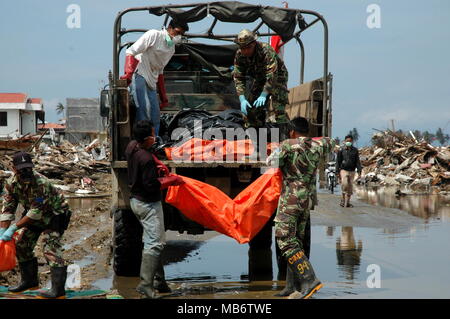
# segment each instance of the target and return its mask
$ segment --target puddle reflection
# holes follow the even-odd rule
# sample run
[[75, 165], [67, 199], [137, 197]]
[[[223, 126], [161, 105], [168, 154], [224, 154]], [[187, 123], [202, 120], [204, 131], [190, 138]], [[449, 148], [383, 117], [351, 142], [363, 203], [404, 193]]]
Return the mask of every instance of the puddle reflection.
[[[334, 227], [312, 226], [311, 261], [317, 275], [324, 284], [323, 288], [313, 298], [450, 298], [450, 274], [447, 269], [450, 262], [450, 254], [446, 253], [444, 244], [448, 242], [450, 229], [450, 210], [448, 197], [435, 195], [418, 195], [396, 196], [395, 189], [357, 189], [359, 199], [370, 204], [400, 209], [423, 219], [424, 223], [401, 229], [391, 229], [338, 226]], [[239, 245], [233, 239], [220, 235], [203, 241], [183, 240], [168, 241], [164, 262], [167, 279], [174, 293], [163, 296], [167, 298], [215, 298], [222, 299], [233, 298], [237, 299], [250, 298], [275, 298], [274, 294], [284, 286], [284, 281], [277, 280], [279, 272], [274, 241], [270, 249], [249, 249], [249, 245]], [[141, 298], [135, 289], [139, 282], [139, 277], [120, 277], [114, 276], [111, 280], [113, 288], [126, 298]], [[372, 289], [367, 286], [370, 265], [378, 265], [381, 270], [381, 288]], [[433, 271], [422, 271], [432, 265]]]
[[[197, 298], [228, 298], [233, 296], [237, 298], [254, 298], [254, 294], [264, 294], [264, 298], [270, 298], [275, 292], [277, 286], [273, 281], [273, 266], [275, 258], [272, 253], [272, 249], [249, 249], [248, 245], [239, 245], [229, 238], [221, 235], [206, 242], [188, 240], [168, 241], [163, 256], [163, 261], [165, 268], [166, 278], [172, 289], [173, 293], [163, 295], [164, 298], [176, 298], [180, 297]], [[125, 298], [141, 298], [135, 289], [139, 282], [139, 277], [122, 277], [114, 275], [112, 279], [112, 288]]]
[[340, 237], [337, 238], [336, 243], [336, 248], [337, 264], [339, 268], [347, 280], [353, 280], [358, 276], [361, 260], [361, 256], [363, 248], [362, 240], [355, 241], [353, 230], [353, 227], [341, 227], [341, 232]]
[[[334, 227], [312, 226], [312, 240], [311, 261], [317, 275], [324, 284], [323, 288], [313, 298], [450, 298], [449, 292], [450, 274], [447, 269], [450, 262], [450, 254], [443, 254], [441, 250], [435, 249], [449, 238], [450, 223], [437, 223], [422, 227], [415, 227], [413, 231], [399, 234], [389, 232], [383, 229], [352, 227]], [[191, 251], [183, 260], [169, 264], [165, 267], [166, 277], [174, 293], [165, 295], [164, 298], [216, 298], [220, 299], [275, 298], [274, 294], [284, 286], [284, 281], [276, 281], [278, 270], [274, 249], [250, 252], [247, 245], [239, 245], [224, 236], [218, 236]], [[138, 277], [127, 278], [114, 276], [113, 288], [126, 298], [140, 298], [135, 289], [139, 281]], [[367, 280], [370, 273], [367, 267], [374, 264], [381, 268], [381, 288], [375, 289], [367, 287]], [[433, 271], [425, 273], [422, 270], [433, 263]]]
[[428, 221], [430, 219], [442, 219], [446, 221], [450, 221], [450, 195], [430, 194], [414, 194], [408, 195], [402, 192], [398, 193], [397, 188], [366, 188], [358, 187], [356, 190], [357, 198], [369, 204], [404, 210], [414, 216], [422, 218]]

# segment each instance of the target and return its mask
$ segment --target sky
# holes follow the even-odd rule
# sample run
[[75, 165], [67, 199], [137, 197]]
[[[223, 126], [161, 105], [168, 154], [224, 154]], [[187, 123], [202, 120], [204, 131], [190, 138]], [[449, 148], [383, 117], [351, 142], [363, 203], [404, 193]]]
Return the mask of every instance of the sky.
[[[359, 146], [367, 145], [375, 129], [387, 129], [393, 118], [396, 129], [436, 131], [439, 126], [450, 135], [450, 61], [450, 0], [420, 0], [310, 0], [296, 1], [290, 0], [289, 7], [316, 11], [323, 15], [329, 26], [329, 70], [333, 75], [333, 125], [332, 136], [343, 138], [349, 130], [356, 127], [361, 135]], [[119, 11], [132, 7], [168, 4], [164, 1], [112, 0], [18, 0], [0, 2], [0, 92], [23, 92], [30, 96], [43, 98], [47, 121], [56, 122], [60, 117], [54, 110], [59, 101], [65, 104], [66, 98], [85, 98], [98, 97], [100, 89], [107, 83], [108, 72], [112, 67], [112, 44], [114, 19]], [[323, 44], [323, 29], [319, 23], [301, 35], [306, 48], [305, 82], [322, 77]], [[285, 61], [289, 71], [289, 88], [299, 84], [299, 47], [293, 42], [286, 45]], [[139, 14], [123, 20], [125, 26], [144, 28], [160, 28], [161, 21], [147, 14]], [[67, 23], [74, 11], [70, 10], [73, 3], [80, 8], [80, 28], [69, 28]], [[379, 28], [369, 28], [367, 21], [374, 13], [367, 8], [374, 4], [378, 6], [380, 20]], [[232, 26], [218, 23], [216, 33], [229, 33], [231, 29], [238, 31], [243, 25]], [[191, 25], [191, 31], [204, 31], [211, 20]], [[276, 6], [282, 6], [281, 1], [250, 1], [246, 3]], [[171, 4], [192, 3], [196, 0], [179, 1], [171, 0]], [[122, 73], [123, 62], [119, 68]]]

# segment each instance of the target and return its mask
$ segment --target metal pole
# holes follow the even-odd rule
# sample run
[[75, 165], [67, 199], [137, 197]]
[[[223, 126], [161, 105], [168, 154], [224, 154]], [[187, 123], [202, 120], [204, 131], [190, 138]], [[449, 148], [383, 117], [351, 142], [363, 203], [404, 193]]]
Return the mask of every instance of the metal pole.
[[305, 56], [305, 51], [303, 43], [299, 37], [297, 35], [296, 39], [300, 47], [301, 55], [300, 73], [300, 84], [303, 84], [304, 82], [304, 74]]
[[308, 14], [316, 16], [322, 22], [324, 29], [324, 55], [323, 59], [324, 65], [323, 79], [324, 87], [323, 89], [324, 93], [323, 99], [323, 103], [322, 108], [323, 106], [322, 122], [323, 126], [322, 127], [322, 135], [327, 137], [328, 130], [327, 126], [328, 126], [327, 122], [326, 113], [328, 98], [328, 32], [328, 26], [326, 21], [323, 16], [318, 13], [314, 11], [306, 10], [299, 10], [300, 13]]
[[[327, 124], [326, 114], [328, 99], [328, 26], [326, 21], [323, 16], [318, 13], [314, 11], [308, 10], [300, 10], [285, 8], [283, 10], [296, 11], [302, 14], [307, 14], [315, 16], [322, 22], [324, 29], [324, 58], [323, 56], [324, 66], [323, 78], [324, 86], [323, 109], [323, 116], [322, 121], [323, 127], [322, 132], [323, 136], [326, 136], [328, 131]], [[150, 10], [156, 7], [138, 7], [134, 8], [131, 8], [119, 13], [116, 19], [114, 29], [114, 54], [113, 61], [114, 65], [113, 70], [113, 83], [118, 79], [119, 69], [118, 56], [116, 56], [119, 51], [117, 50], [118, 46], [118, 41], [117, 36], [121, 21], [121, 18], [125, 13], [133, 11], [146, 11]], [[171, 5], [167, 7], [174, 8], [185, 8], [198, 6], [198, 4]], [[200, 35], [193, 35], [193, 37], [203, 37]], [[271, 34], [260, 35], [263, 36], [269, 36], [273, 34]], [[312, 24], [318, 22], [316, 18]], [[227, 37], [230, 35], [222, 35], [222, 37]], [[218, 37], [214, 37], [217, 39]]]

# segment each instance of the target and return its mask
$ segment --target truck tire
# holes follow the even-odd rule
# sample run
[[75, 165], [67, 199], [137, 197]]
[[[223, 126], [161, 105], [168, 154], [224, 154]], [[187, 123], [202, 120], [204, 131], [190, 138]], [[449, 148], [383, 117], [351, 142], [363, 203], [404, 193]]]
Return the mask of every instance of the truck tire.
[[139, 276], [143, 245], [142, 240], [142, 227], [132, 211], [130, 210], [117, 210], [114, 214], [113, 251], [113, 268], [116, 275], [121, 276]]

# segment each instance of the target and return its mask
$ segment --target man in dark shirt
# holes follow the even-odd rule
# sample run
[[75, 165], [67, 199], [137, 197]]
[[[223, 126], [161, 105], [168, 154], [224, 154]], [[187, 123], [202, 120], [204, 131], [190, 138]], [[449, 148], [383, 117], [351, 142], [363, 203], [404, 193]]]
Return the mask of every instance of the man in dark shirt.
[[337, 155], [336, 170], [338, 173], [338, 178], [341, 185], [342, 193], [342, 197], [340, 205], [343, 207], [354, 207], [350, 202], [351, 195], [353, 194], [353, 182], [355, 175], [355, 169], [357, 170], [359, 179], [361, 176], [362, 168], [360, 162], [358, 149], [353, 146], [353, 138], [350, 134], [345, 137], [344, 147], [339, 151]]
[[163, 212], [161, 201], [161, 190], [171, 186], [175, 186], [184, 183], [181, 177], [169, 174], [169, 169], [151, 152], [151, 148], [155, 141], [155, 134], [154, 129], [150, 121], [144, 120], [136, 123], [133, 129], [134, 140], [129, 143], [125, 152], [128, 165], [128, 181], [131, 189], [130, 204], [132, 210], [140, 222], [143, 228], [143, 246], [142, 260], [140, 274], [141, 281], [136, 290], [148, 298], [156, 298], [155, 288], [160, 292], [171, 292], [165, 280], [163, 266], [161, 260], [161, 252], [163, 251], [165, 243], [165, 232]]

